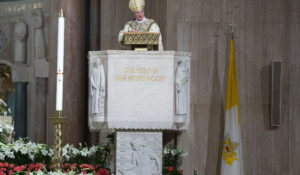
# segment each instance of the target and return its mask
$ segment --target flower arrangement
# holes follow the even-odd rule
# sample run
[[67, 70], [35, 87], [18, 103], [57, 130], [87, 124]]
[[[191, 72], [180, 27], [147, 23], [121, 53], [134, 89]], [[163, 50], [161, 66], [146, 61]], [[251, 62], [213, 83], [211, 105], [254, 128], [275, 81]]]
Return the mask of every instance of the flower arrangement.
[[183, 170], [179, 168], [182, 162], [182, 158], [186, 156], [187, 154], [183, 149], [174, 145], [170, 145], [166, 147], [164, 147], [163, 152], [163, 175], [181, 175], [183, 174]]
[[14, 174], [24, 174], [41, 175], [45, 174], [52, 175], [69, 174], [68, 175], [82, 174], [86, 174], [95, 175], [93, 174], [100, 175], [110, 175], [109, 171], [106, 169], [97, 167], [93, 167], [93, 165], [85, 164], [80, 165], [76, 164], [71, 165], [67, 163], [65, 163], [62, 170], [58, 171], [52, 171], [48, 172], [48, 171], [45, 164], [40, 163], [25, 165], [16, 166], [15, 164], [9, 164], [6, 162], [4, 163], [0, 163], [0, 175], [4, 175], [9, 174], [9, 175]]
[[63, 157], [65, 161], [62, 170], [59, 172], [52, 172], [53, 170], [51, 164], [51, 158], [53, 155], [53, 149], [48, 147], [46, 144], [40, 144], [34, 143], [25, 139], [20, 139], [11, 144], [5, 144], [0, 142], [0, 174], [31, 174], [29, 173], [38, 174], [65, 174], [63, 173], [72, 174], [88, 174], [109, 175], [110, 173], [109, 164], [110, 166], [111, 152], [111, 144], [109, 143], [90, 147], [79, 145], [79, 148], [76, 148], [72, 145], [67, 144], [67, 145], [63, 147]]

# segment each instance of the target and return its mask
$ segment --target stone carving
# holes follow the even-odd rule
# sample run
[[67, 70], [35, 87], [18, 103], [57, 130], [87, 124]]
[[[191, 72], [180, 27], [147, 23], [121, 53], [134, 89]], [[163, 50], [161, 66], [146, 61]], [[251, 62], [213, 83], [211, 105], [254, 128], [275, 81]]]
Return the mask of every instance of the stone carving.
[[0, 51], [6, 46], [8, 39], [4, 32], [0, 31]]
[[43, 21], [43, 13], [41, 9], [36, 9], [33, 13], [33, 19], [34, 23], [35, 35], [34, 42], [35, 50], [34, 54], [35, 58], [46, 58], [45, 49], [45, 43], [43, 27], [44, 26]]
[[117, 135], [117, 142], [119, 142], [117, 149], [117, 156], [121, 158], [121, 162], [117, 162], [117, 175], [160, 175], [162, 170], [161, 169], [162, 164], [161, 157], [162, 137], [162, 133], [151, 133], [143, 132], [139, 133], [135, 132], [118, 132]]
[[[110, 50], [106, 51], [90, 51], [88, 56], [89, 60], [89, 79], [91, 79], [91, 73], [95, 65], [96, 60], [100, 59], [106, 64], [103, 64], [105, 71], [105, 113], [101, 118], [96, 109], [96, 97], [92, 95], [92, 85], [89, 86], [89, 127], [92, 131], [111, 129], [135, 129], [158, 130], [186, 130], [189, 126], [190, 111], [189, 96], [190, 53], [185, 52], [165, 51], [157, 51], [139, 52], [127, 51]], [[181, 83], [180, 76], [187, 78]], [[176, 91], [176, 84], [181, 91]], [[176, 107], [183, 104], [176, 112]], [[178, 105], [176, 101], [177, 97]]]
[[27, 30], [27, 26], [25, 22], [23, 20], [19, 19], [18, 18], [16, 25], [15, 23], [15, 28], [14, 32], [15, 36], [15, 52], [14, 50], [15, 56], [15, 62], [19, 62], [24, 63], [26, 62], [26, 44]]
[[190, 78], [190, 71], [188, 66], [187, 61], [179, 61], [179, 64], [176, 71], [176, 114], [179, 115], [187, 115], [189, 110], [188, 109], [188, 103], [189, 103], [187, 98], [188, 96], [188, 91], [189, 87], [187, 86], [189, 85], [188, 82]]
[[97, 59], [93, 64], [93, 67], [91, 68], [90, 81], [90, 93], [92, 102], [91, 111], [92, 114], [104, 117], [105, 89], [105, 74], [103, 64], [101, 59]]

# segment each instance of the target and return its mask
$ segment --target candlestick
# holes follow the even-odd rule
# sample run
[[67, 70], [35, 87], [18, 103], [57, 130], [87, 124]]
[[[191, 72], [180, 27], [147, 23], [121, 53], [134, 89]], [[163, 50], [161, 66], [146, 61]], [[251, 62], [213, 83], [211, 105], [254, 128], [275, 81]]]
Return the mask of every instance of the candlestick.
[[63, 97], [63, 75], [64, 57], [64, 18], [62, 9], [60, 10], [58, 21], [58, 36], [57, 55], [57, 79], [56, 98], [56, 110], [58, 111], [62, 111]]

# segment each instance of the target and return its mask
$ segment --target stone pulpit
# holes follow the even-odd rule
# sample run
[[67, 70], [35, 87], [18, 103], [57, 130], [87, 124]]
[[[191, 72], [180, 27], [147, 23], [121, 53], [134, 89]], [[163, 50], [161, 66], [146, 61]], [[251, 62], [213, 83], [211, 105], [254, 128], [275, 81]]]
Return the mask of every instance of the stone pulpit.
[[118, 175], [149, 174], [162, 174], [162, 132], [167, 130], [172, 131], [183, 131], [188, 129], [190, 118], [190, 53], [185, 52], [167, 51], [129, 51], [109, 50], [107, 51], [90, 51], [88, 56], [89, 60], [89, 127], [91, 131], [108, 130], [112, 129], [116, 131], [116, 166], [115, 173]]

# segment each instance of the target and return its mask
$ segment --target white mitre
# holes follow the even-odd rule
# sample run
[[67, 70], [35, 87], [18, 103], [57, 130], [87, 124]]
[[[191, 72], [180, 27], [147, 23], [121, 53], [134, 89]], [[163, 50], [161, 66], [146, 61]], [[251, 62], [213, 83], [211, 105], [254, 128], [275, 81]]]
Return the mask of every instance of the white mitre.
[[129, 7], [132, 12], [135, 12], [140, 10], [144, 10], [145, 4], [145, 0], [130, 0], [129, 3]]

